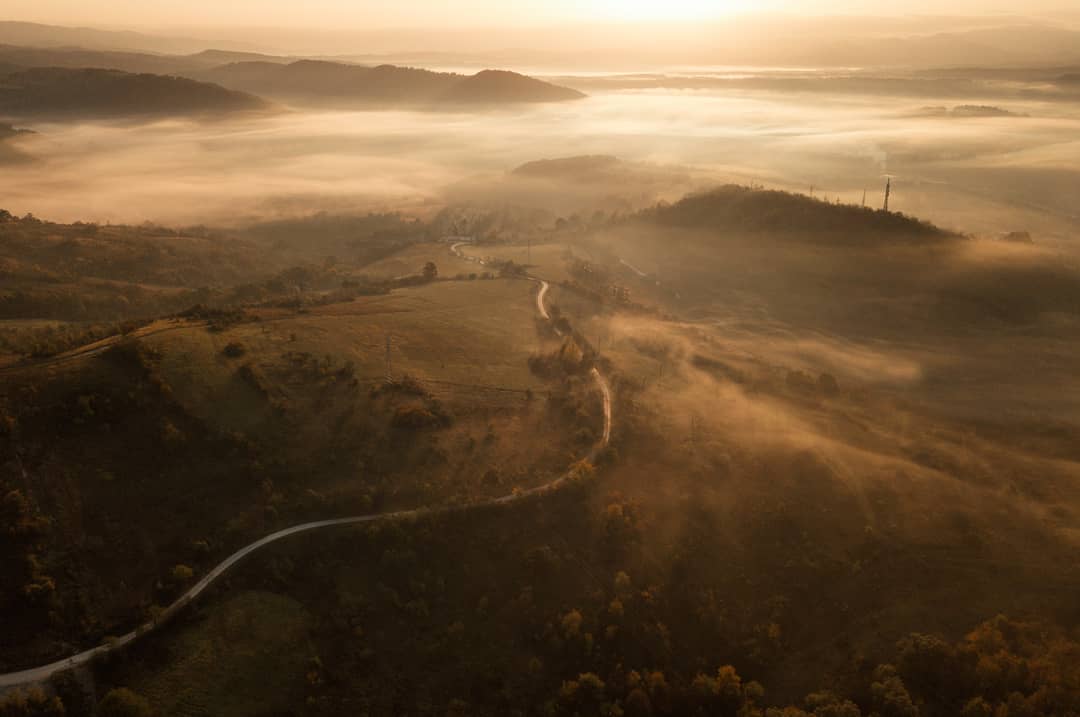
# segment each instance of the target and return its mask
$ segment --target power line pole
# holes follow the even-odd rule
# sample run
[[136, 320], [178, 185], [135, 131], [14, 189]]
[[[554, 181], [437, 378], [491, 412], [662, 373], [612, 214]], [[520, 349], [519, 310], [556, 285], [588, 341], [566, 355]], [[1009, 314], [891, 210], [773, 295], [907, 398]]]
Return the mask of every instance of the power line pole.
[[885, 192], [884, 203], [884, 211], [887, 212], [889, 211], [889, 203], [891, 192], [891, 177], [887, 177], [887, 183]]
[[866, 191], [865, 187], [863, 192], [862, 199], [862, 207], [864, 207], [865, 209], [866, 203]]
[[385, 356], [386, 366], [386, 381], [389, 385], [393, 380], [391, 352], [391, 336], [388, 332], [386, 336], [386, 352]]

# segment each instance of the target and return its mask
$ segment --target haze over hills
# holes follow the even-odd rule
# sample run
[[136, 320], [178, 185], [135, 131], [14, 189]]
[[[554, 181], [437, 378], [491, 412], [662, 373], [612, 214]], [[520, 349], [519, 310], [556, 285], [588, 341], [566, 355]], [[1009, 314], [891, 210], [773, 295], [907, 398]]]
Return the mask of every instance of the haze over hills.
[[265, 101], [251, 95], [184, 78], [146, 74], [132, 74], [113, 70], [53, 68], [34, 68], [14, 72], [0, 78], [0, 114], [12, 117], [102, 117], [262, 110], [267, 108]]
[[458, 104], [544, 102], [573, 100], [585, 97], [582, 93], [511, 72], [488, 70], [470, 76], [386, 65], [367, 67], [322, 61], [301, 60], [287, 64], [264, 62], [241, 62], [195, 73], [195, 77], [231, 88], [278, 99], [322, 103], [344, 102], [362, 104]]
[[[194, 85], [178, 83], [176, 76], [150, 80], [150, 76], [173, 75], [239, 92], [291, 101], [331, 105], [395, 106], [410, 105], [493, 105], [567, 101], [584, 97], [583, 93], [508, 71], [486, 70], [470, 76], [388, 65], [370, 67], [326, 61], [310, 60], [217, 50], [209, 50], [189, 55], [169, 55], [70, 48], [17, 47], [0, 45], [0, 75], [10, 75], [8, 82], [26, 97], [16, 100], [11, 86], [3, 106], [8, 113], [27, 112], [44, 100], [42, 83], [69, 83], [78, 75], [58, 71], [93, 68], [95, 72], [82, 75], [97, 84], [110, 77], [113, 84], [137, 82], [130, 76], [102, 73], [102, 69], [142, 75], [142, 93], [152, 84], [184, 88], [171, 104], [158, 101], [157, 113], [167, 105], [174, 110], [218, 108], [234, 109], [245, 105], [235, 96], [232, 102], [224, 100], [227, 95], [219, 92], [217, 102], [192, 96]], [[112, 101], [102, 96], [89, 97], [83, 115], [99, 114]], [[147, 113], [136, 108], [116, 106], [109, 114]], [[32, 97], [26, 84], [31, 77], [37, 89]], [[29, 75], [16, 73], [23, 68], [39, 68]], [[54, 112], [55, 99], [40, 109]]]
[[[269, 103], [252, 93], [183, 77], [102, 69], [46, 67], [19, 69], [11, 66], [0, 72], [0, 117], [110, 117], [232, 112], [269, 109]], [[301, 61], [301, 72], [291, 72], [291, 83], [272, 82], [265, 86], [250, 74], [252, 62], [229, 66], [210, 76], [221, 76], [230, 87], [264, 87], [268, 96], [325, 105], [343, 104], [369, 107], [420, 106], [424, 107], [498, 105], [565, 101], [584, 97], [582, 93], [509, 72], [488, 70], [470, 77], [388, 66], [370, 69]], [[270, 63], [258, 63], [258, 76]]]
[[109, 69], [135, 73], [168, 74], [182, 74], [237, 60], [245, 55], [220, 51], [211, 51], [190, 55], [169, 55], [138, 52], [91, 49], [76, 47], [39, 47], [8, 45], [0, 45], [0, 62], [13, 66], [26, 68], [35, 67], [52, 67]]
[[[206, 41], [128, 31], [121, 31], [82, 27], [73, 27], [38, 23], [0, 20], [0, 44], [20, 45], [42, 47], [77, 47], [104, 50], [159, 53], [189, 53], [204, 50], [207, 46]], [[222, 41], [217, 46], [229, 49], [245, 50], [251, 48], [241, 43]]]
[[1080, 28], [1076, 23], [1050, 17], [942, 15], [921, 17], [849, 16], [745, 15], [699, 23], [655, 23], [646, 28], [629, 25], [572, 24], [530, 28], [440, 28], [437, 33], [415, 30], [345, 30], [218, 28], [203, 38], [182, 38], [131, 32], [118, 32], [18, 22], [0, 22], [0, 44], [187, 55], [211, 49], [333, 59], [370, 64], [411, 64], [427, 66], [460, 66], [547, 67], [557, 71], [574, 67], [638, 70], [652, 66], [688, 66], [931, 67], [965, 65], [996, 66], [1080, 63]]
[[218, 49], [206, 50], [191, 54], [169, 54], [75, 47], [29, 46], [10, 44], [0, 44], [0, 63], [21, 67], [55, 67], [112, 69], [136, 73], [169, 74], [184, 75], [231, 63], [252, 61], [285, 63], [295, 61], [295, 58], [248, 52], [238, 52]]
[[0, 141], [13, 137], [32, 132], [29, 130], [21, 129], [5, 123], [0, 123]]

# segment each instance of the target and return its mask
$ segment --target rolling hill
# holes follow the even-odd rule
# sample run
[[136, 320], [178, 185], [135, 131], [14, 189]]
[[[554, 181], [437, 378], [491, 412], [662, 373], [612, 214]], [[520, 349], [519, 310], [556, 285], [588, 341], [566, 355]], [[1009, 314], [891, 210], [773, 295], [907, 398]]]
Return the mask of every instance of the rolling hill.
[[16, 117], [103, 117], [172, 114], [187, 114], [247, 111], [264, 109], [269, 105], [257, 97], [211, 84], [178, 77], [147, 74], [135, 74], [112, 70], [55, 68], [35, 68], [14, 72], [0, 78], [0, 114]]

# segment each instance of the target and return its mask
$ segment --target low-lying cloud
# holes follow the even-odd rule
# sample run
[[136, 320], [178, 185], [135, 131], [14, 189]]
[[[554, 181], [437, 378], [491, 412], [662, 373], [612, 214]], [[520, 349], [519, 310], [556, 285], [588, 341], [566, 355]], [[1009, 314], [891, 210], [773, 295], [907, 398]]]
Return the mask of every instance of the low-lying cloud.
[[[238, 223], [283, 212], [425, 206], [445, 200], [447, 188], [478, 177], [498, 179], [520, 164], [540, 158], [609, 153], [631, 161], [693, 168], [699, 176], [801, 190], [850, 203], [880, 204], [885, 174], [895, 175], [892, 207], [968, 231], [989, 232], [1025, 229], [1062, 237], [1075, 228], [1075, 209], [1060, 188], [1080, 165], [1080, 111], [1070, 103], [1011, 103], [1008, 109], [1026, 117], [961, 118], [913, 117], [906, 113], [925, 105], [919, 98], [741, 92], [649, 90], [603, 93], [579, 102], [482, 113], [384, 112], [289, 112], [267, 118], [194, 122], [36, 124], [37, 135], [10, 140], [33, 161], [5, 165], [5, 202], [11, 210], [66, 220]], [[610, 191], [634, 193], [637, 188], [613, 186]], [[486, 198], [480, 181], [477, 199]]]

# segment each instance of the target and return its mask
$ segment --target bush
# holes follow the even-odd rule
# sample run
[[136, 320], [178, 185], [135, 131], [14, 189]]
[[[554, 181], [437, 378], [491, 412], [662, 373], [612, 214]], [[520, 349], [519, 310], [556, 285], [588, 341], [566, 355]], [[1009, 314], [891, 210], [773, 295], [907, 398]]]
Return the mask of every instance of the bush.
[[60, 717], [65, 714], [65, 709], [60, 699], [56, 696], [50, 697], [39, 687], [34, 687], [25, 692], [17, 689], [0, 697], [0, 716], [5, 717], [9, 715], [21, 717]]
[[435, 413], [420, 405], [410, 405], [398, 408], [392, 420], [394, 427], [414, 430], [435, 427], [441, 424], [442, 420]]
[[194, 575], [193, 569], [186, 565], [182, 564], [178, 564], [171, 570], [171, 578], [176, 583], [185, 583], [190, 580], [191, 580]]
[[149, 703], [145, 698], [129, 689], [121, 687], [109, 691], [98, 705], [98, 717], [150, 717], [154, 713]]
[[233, 341], [227, 344], [224, 348], [222, 352], [226, 357], [233, 358], [238, 358], [244, 356], [246, 353], [246, 348], [242, 343]]
[[828, 373], [822, 373], [818, 378], [817, 382], [819, 390], [824, 396], [833, 397], [839, 394], [840, 388], [837, 379], [832, 375]]

